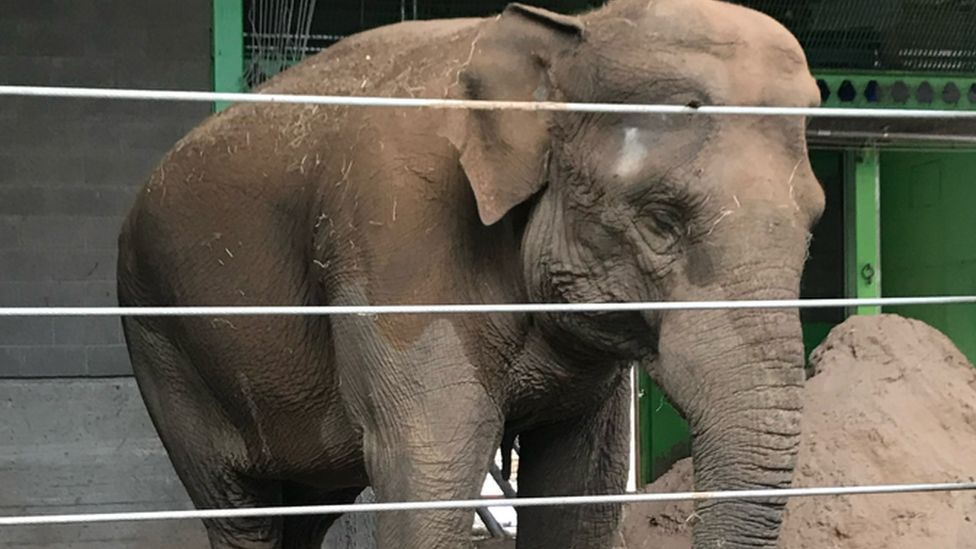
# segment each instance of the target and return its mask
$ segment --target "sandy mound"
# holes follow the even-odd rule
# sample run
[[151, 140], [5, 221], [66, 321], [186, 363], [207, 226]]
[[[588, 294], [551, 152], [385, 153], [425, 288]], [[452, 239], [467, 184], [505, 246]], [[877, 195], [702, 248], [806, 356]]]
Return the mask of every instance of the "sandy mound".
[[[819, 486], [972, 481], [976, 475], [976, 371], [946, 336], [923, 323], [893, 315], [852, 318], [835, 328], [811, 357], [814, 372], [805, 391], [804, 432], [795, 487]], [[970, 492], [948, 493], [884, 495], [792, 499], [788, 506], [780, 546], [789, 549], [879, 549], [976, 549], [976, 494]], [[691, 504], [632, 505], [625, 513], [624, 535], [629, 549], [689, 549]], [[646, 490], [656, 492], [692, 490], [692, 464], [685, 459]]]

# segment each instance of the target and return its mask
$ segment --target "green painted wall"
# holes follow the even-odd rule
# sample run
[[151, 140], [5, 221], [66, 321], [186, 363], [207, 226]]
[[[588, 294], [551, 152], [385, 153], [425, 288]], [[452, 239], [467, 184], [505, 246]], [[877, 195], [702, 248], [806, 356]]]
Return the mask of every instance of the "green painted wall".
[[[862, 299], [877, 298], [882, 296], [882, 280], [880, 252], [880, 230], [879, 226], [880, 214], [880, 155], [876, 149], [849, 151], [844, 158], [848, 165], [845, 183], [845, 221], [847, 240], [845, 245], [847, 284], [847, 296]], [[859, 306], [850, 312], [861, 315], [880, 314], [880, 306]]]
[[[976, 167], [976, 152], [884, 152], [881, 158], [881, 204], [882, 262], [884, 270], [883, 294], [889, 297], [963, 294], [976, 294]], [[976, 305], [885, 307], [884, 311], [922, 320], [949, 336], [971, 361], [976, 362]]]
[[[244, 62], [244, 29], [243, 0], [212, 0], [212, 29], [211, 33], [213, 53], [213, 90], [219, 92], [243, 92]], [[225, 102], [217, 102], [214, 106], [215, 111], [221, 110], [230, 105]]]
[[649, 483], [661, 476], [676, 462], [690, 455], [690, 446], [691, 438], [687, 423], [668, 401], [660, 390], [642, 370], [638, 376], [638, 397], [637, 401], [638, 411], [637, 423], [638, 427], [638, 482], [645, 484]]

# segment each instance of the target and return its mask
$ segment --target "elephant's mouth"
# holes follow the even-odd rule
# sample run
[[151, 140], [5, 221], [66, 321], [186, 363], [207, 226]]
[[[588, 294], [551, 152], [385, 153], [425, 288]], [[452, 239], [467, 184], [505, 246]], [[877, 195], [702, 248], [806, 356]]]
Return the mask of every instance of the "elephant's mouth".
[[539, 322], [555, 347], [565, 351], [568, 356], [584, 357], [588, 360], [611, 361], [629, 361], [638, 360], [657, 355], [658, 345], [658, 330], [655, 316], [650, 318], [655, 323], [650, 323], [646, 313], [638, 311], [588, 311], [569, 313], [549, 313]]

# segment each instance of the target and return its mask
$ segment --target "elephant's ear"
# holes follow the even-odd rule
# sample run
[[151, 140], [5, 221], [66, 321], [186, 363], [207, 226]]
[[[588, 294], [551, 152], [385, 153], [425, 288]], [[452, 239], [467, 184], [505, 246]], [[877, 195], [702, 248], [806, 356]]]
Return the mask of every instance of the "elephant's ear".
[[[459, 151], [461, 164], [473, 190], [482, 222], [488, 226], [496, 222], [512, 208], [530, 197], [543, 186], [549, 145], [549, 116], [547, 112], [467, 110], [459, 112], [445, 130], [445, 134]], [[470, 59], [462, 68], [458, 76], [464, 98], [483, 100], [543, 101], [553, 99], [554, 86], [549, 77], [549, 67], [556, 56], [572, 48], [583, 38], [582, 22], [575, 18], [520, 4], [510, 4], [498, 18], [486, 24], [474, 42]]]

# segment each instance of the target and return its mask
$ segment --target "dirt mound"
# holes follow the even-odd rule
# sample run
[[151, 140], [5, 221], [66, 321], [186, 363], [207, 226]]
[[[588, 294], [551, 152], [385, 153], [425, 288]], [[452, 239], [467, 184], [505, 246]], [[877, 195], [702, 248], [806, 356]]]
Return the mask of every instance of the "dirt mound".
[[[976, 475], [976, 371], [946, 336], [921, 322], [892, 315], [854, 317], [834, 329], [812, 356], [813, 372], [805, 392], [804, 432], [794, 487], [971, 481]], [[976, 494], [971, 492], [795, 498], [788, 505], [780, 546], [789, 549], [872, 548], [902, 549], [932, 548], [949, 549], [976, 549]], [[635, 504], [626, 511], [624, 533], [628, 549], [689, 549], [692, 504]], [[650, 492], [691, 491], [693, 474], [691, 460], [684, 460], [646, 489]]]

